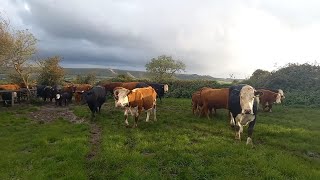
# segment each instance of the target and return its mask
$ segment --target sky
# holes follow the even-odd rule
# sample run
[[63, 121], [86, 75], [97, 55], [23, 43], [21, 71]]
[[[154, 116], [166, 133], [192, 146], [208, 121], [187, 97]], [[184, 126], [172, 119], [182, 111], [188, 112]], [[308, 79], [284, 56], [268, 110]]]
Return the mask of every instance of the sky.
[[320, 38], [320, 0], [314, 0], [184, 0], [89, 0], [1, 0], [0, 7], [1, 14], [7, 18], [15, 29], [27, 29], [34, 34], [39, 41], [37, 45], [39, 57], [46, 57], [58, 55], [63, 57], [62, 67], [83, 67], [106, 68], [133, 70], [145, 70], [145, 64], [155, 57], [162, 55], [172, 56], [176, 60], [181, 60], [186, 66], [186, 73], [228, 78], [232, 75], [236, 78], [247, 78], [257, 69], [273, 71], [289, 63], [312, 63], [319, 60], [320, 54], [319, 48]]

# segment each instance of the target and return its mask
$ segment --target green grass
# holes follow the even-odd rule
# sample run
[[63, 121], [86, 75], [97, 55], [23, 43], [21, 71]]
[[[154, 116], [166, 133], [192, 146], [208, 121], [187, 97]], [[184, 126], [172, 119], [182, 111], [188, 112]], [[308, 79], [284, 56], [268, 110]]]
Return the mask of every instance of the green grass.
[[[145, 122], [145, 112], [140, 118], [137, 128], [126, 128], [124, 124], [123, 111], [115, 108], [112, 100], [108, 99], [108, 103], [103, 106], [102, 113], [91, 123], [97, 123], [102, 129], [102, 137], [101, 144], [95, 157], [91, 160], [87, 160], [85, 156], [90, 149], [89, 140], [89, 126], [85, 124], [71, 124], [64, 120], [60, 120], [46, 124], [39, 124], [27, 118], [19, 118], [12, 112], [0, 112], [0, 153], [4, 155], [0, 159], [0, 179], [54, 179], [58, 178], [75, 179], [250, 179], [320, 179], [320, 111], [316, 109], [284, 107], [280, 105], [273, 108], [273, 113], [259, 113], [253, 136], [254, 148], [245, 144], [247, 128], [244, 129], [241, 142], [234, 140], [234, 133], [228, 125], [229, 121], [226, 110], [221, 110], [210, 120], [192, 115], [191, 108], [191, 103], [189, 99], [166, 99], [158, 103], [157, 122]], [[88, 106], [72, 106], [76, 115], [90, 119]], [[22, 115], [37, 109], [33, 107], [17, 111]], [[133, 125], [133, 118], [129, 116], [129, 124]]]
[[62, 119], [60, 119], [52, 123], [45, 124], [41, 124], [35, 121], [26, 118], [26, 114], [39, 108], [35, 107], [30, 107], [13, 111], [13, 110], [5, 108], [0, 108], [0, 152], [1, 156], [0, 161], [0, 179], [55, 179], [59, 178], [72, 179], [86, 179], [85, 156], [88, 151], [88, 125], [84, 124], [72, 124]]

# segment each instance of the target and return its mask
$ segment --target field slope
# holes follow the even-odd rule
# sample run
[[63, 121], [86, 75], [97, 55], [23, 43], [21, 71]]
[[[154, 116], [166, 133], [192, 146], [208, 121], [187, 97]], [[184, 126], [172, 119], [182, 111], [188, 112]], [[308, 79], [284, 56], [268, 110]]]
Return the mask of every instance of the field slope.
[[[85, 106], [70, 106], [71, 110], [79, 117], [88, 120], [79, 124], [69, 122], [65, 119], [60, 118], [48, 123], [38, 123], [27, 115], [34, 111], [38, 111], [42, 107], [28, 107], [15, 110], [0, 109], [0, 152], [2, 156], [0, 160], [0, 179], [46, 179], [50, 178], [85, 179], [228, 179], [319, 179], [320, 175], [320, 111], [316, 109], [298, 108], [275, 106], [272, 113], [259, 113], [253, 140], [255, 144], [253, 148], [245, 145], [246, 129], [241, 142], [234, 140], [234, 134], [228, 124], [227, 111], [221, 110], [210, 120], [192, 115], [191, 110], [191, 103], [189, 99], [172, 99], [168, 98], [158, 103], [158, 122], [144, 122], [145, 114], [141, 117], [137, 128], [126, 128], [124, 124], [123, 111], [115, 108], [111, 99], [103, 108], [102, 112], [94, 121], [90, 120], [89, 109]], [[132, 116], [129, 122], [133, 124]]]

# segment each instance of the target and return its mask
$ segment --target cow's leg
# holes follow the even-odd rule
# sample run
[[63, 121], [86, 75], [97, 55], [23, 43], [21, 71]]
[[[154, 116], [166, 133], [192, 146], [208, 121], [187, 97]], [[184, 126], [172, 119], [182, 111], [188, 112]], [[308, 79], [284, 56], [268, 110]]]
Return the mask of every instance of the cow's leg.
[[231, 127], [234, 127], [235, 125], [235, 120], [231, 112], [229, 112], [230, 120], [231, 118], [230, 123]]
[[150, 112], [152, 109], [148, 109], [150, 110], [147, 110], [146, 122], [149, 122]]
[[270, 102], [269, 107], [269, 112], [272, 112], [272, 104]]
[[129, 126], [128, 119], [128, 108], [125, 108], [124, 114], [126, 127], [127, 126]]
[[235, 118], [236, 122], [235, 129], [236, 133], [235, 134], [235, 139], [241, 140], [241, 134], [243, 131], [243, 127], [240, 122], [241, 122], [242, 115], [240, 118], [238, 117]]
[[140, 108], [136, 111], [135, 112], [135, 123], [133, 127], [137, 127], [137, 123], [139, 118], [139, 114], [141, 113], [141, 109]]
[[154, 105], [153, 110], [154, 117], [154, 121], [157, 121], [156, 112], [156, 105]]
[[253, 143], [252, 144], [252, 139], [253, 129], [255, 125], [256, 118], [251, 122], [249, 123], [248, 132], [247, 142], [246, 143], [247, 145], [250, 144], [252, 145]]

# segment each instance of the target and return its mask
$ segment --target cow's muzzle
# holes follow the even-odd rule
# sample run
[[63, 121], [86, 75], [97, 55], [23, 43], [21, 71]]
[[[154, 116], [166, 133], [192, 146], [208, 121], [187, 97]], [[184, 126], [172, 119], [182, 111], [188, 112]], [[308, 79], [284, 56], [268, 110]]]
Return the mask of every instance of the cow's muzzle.
[[243, 114], [252, 114], [252, 110], [250, 109], [245, 109], [243, 112]]

